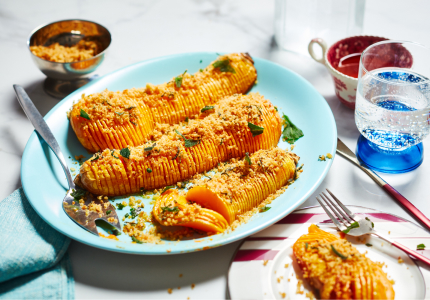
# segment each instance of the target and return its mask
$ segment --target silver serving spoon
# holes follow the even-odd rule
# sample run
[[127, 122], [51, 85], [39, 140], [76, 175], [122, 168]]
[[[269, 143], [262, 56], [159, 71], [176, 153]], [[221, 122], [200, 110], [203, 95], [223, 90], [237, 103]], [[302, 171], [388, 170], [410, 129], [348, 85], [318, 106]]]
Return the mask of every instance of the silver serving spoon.
[[[60, 148], [55, 138], [47, 124], [25, 91], [24, 88], [18, 85], [13, 85], [19, 103], [30, 121], [33, 125], [36, 131], [49, 146], [58, 159], [65, 173], [69, 188], [63, 202], [63, 208], [66, 214], [79, 225], [99, 237], [95, 221], [98, 220], [104, 220], [115, 227], [114, 233], [120, 233], [121, 228], [115, 208], [108, 200], [99, 199], [79, 187], [75, 186], [70, 172]], [[87, 209], [91, 205], [99, 210], [96, 211]], [[108, 222], [109, 218], [112, 222]], [[79, 199], [82, 199], [80, 204]]]

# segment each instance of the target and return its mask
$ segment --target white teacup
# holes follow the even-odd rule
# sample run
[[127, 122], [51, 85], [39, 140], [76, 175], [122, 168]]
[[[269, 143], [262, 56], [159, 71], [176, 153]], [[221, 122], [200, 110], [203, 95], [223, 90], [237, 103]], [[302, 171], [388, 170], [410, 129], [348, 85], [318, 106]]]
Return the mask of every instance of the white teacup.
[[[354, 109], [355, 105], [356, 93], [358, 81], [356, 77], [349, 76], [340, 72], [337, 69], [342, 58], [355, 53], [361, 53], [369, 46], [373, 44], [387, 39], [382, 37], [370, 36], [361, 35], [363, 36], [354, 36], [343, 39], [335, 43], [328, 48], [326, 42], [320, 38], [315, 38], [311, 40], [308, 46], [308, 50], [312, 58], [316, 61], [326, 66], [333, 78], [335, 87], [335, 92], [340, 101], [349, 108]], [[313, 45], [318, 44], [322, 49], [323, 57], [318, 58], [314, 52]]]

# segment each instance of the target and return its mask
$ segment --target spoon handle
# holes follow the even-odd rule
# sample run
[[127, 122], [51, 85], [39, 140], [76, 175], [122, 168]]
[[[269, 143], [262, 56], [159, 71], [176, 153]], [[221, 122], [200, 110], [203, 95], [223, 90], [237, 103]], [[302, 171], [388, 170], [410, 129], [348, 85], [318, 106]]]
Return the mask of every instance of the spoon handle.
[[57, 157], [65, 173], [70, 189], [74, 189], [75, 185], [65, 159], [57, 142], [55, 138], [47, 124], [27, 94], [22, 86], [18, 85], [13, 85], [18, 101], [26, 115], [33, 125], [36, 131], [50, 147]]

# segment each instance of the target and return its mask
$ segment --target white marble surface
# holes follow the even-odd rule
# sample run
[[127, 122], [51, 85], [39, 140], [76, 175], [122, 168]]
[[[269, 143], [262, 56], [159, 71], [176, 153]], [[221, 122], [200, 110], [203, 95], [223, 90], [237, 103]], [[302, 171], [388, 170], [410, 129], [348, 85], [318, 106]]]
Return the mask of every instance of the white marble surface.
[[[102, 75], [119, 68], [149, 58], [181, 52], [198, 51], [236, 52], [245, 51], [257, 56], [271, 60], [295, 71], [312, 83], [328, 102], [335, 116], [339, 136], [350, 148], [354, 148], [358, 135], [352, 111], [340, 104], [334, 93], [332, 80], [323, 66], [308, 58], [279, 50], [273, 40], [274, 1], [243, 0], [239, 1], [210, 0], [166, 1], [52, 1], [12, 1], [0, 0], [0, 153], [2, 165], [0, 172], [0, 200], [20, 186], [20, 167], [23, 150], [33, 128], [22, 111], [14, 96], [12, 85], [16, 83], [24, 86], [42, 114], [46, 114], [58, 101], [45, 94], [42, 87], [44, 76], [33, 64], [26, 46], [27, 37], [32, 30], [41, 24], [61, 19], [78, 18], [93, 20], [105, 25], [113, 33], [113, 42], [106, 60], [96, 73]], [[202, 252], [173, 256], [156, 257], [124, 255], [95, 249], [73, 241], [70, 248], [76, 283], [76, 298], [111, 298], [222, 299], [227, 297], [226, 276], [230, 260], [238, 243]], [[406, 1], [377, 0], [367, 2], [365, 16], [364, 33], [398, 39], [412, 40], [430, 45], [430, 21], [428, 14], [430, 2], [424, 0]], [[330, 187], [345, 203], [366, 206], [390, 212], [411, 219], [398, 205], [363, 173], [340, 157], [336, 157], [330, 172], [316, 192]], [[420, 168], [407, 174], [382, 176], [426, 214], [430, 215], [427, 174], [430, 170], [430, 139], [424, 141], [426, 158]], [[313, 195], [302, 206], [316, 205]], [[167, 292], [167, 288], [175, 288], [171, 296]], [[197, 285], [191, 290], [192, 282]]]

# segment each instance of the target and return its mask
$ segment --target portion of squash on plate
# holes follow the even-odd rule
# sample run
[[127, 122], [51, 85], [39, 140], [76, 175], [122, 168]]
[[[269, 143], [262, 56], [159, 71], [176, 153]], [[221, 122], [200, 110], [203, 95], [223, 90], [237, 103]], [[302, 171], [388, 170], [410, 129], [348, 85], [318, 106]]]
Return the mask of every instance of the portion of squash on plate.
[[332, 234], [322, 230], [315, 225], [311, 225], [308, 230], [308, 234], [303, 235], [297, 240], [293, 246], [294, 255], [300, 267], [303, 272], [303, 276], [316, 291], [320, 299], [394, 299], [395, 293], [391, 281], [387, 278], [387, 274], [383, 271], [381, 265], [372, 261], [363, 254], [360, 253], [351, 243]]
[[153, 135], [154, 140], [138, 147], [127, 147], [120, 150], [105, 150], [83, 163], [75, 182], [92, 193], [98, 195], [113, 196], [124, 195], [138, 192], [142, 189], [148, 190], [165, 187], [190, 178], [196, 174], [208, 171], [215, 167], [219, 163], [224, 162], [232, 158], [242, 158], [247, 153], [252, 153], [262, 149], [271, 149], [277, 145], [281, 136], [282, 122], [280, 116], [272, 103], [259, 94], [252, 93], [248, 95], [234, 95], [223, 99], [212, 108], [203, 112], [199, 118], [180, 125], [163, 127]]
[[148, 141], [157, 123], [174, 125], [198, 114], [203, 107], [215, 104], [222, 98], [228, 96], [249, 91], [256, 81], [257, 73], [251, 57], [244, 53], [234, 53], [221, 56], [205, 68], [192, 75], [185, 72], [177, 76], [170, 81], [159, 85], [147, 84], [145, 88], [135, 88], [118, 92], [106, 91], [89, 95], [85, 95], [73, 106], [69, 116], [72, 127], [82, 145], [90, 152], [95, 152], [107, 149], [120, 149], [130, 146], [138, 146]]
[[293, 153], [276, 147], [270, 150], [260, 150], [242, 160], [230, 163], [224, 167], [224, 171], [210, 175], [210, 179], [202, 180], [199, 185], [194, 186], [186, 194], [179, 194], [178, 190], [166, 190], [156, 201], [153, 208], [153, 215], [158, 222], [165, 226], [183, 226], [205, 231], [217, 233], [224, 231], [241, 215], [259, 206], [268, 196], [287, 184], [290, 180], [295, 179], [296, 165], [299, 158]]

